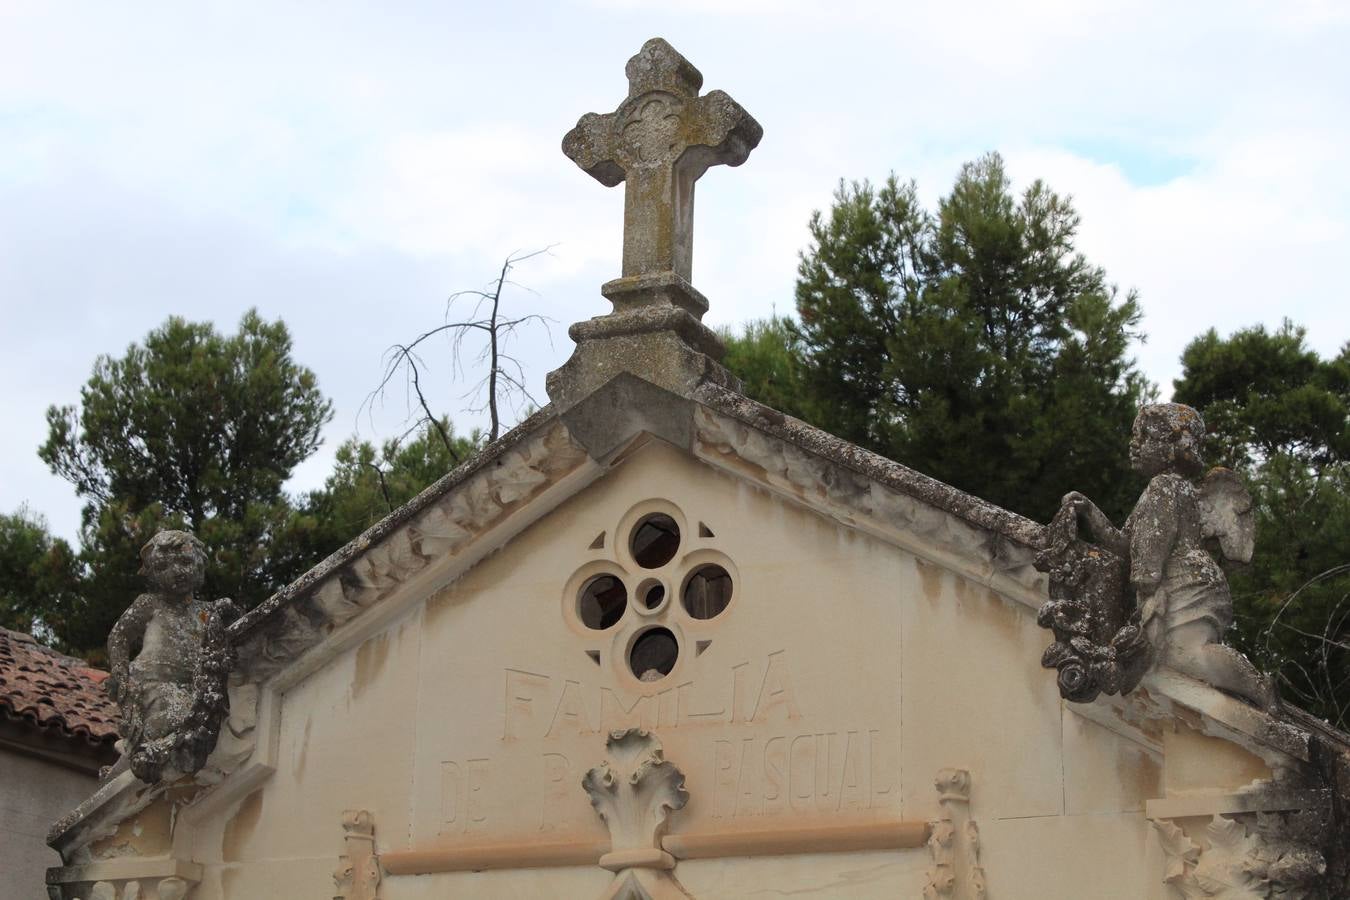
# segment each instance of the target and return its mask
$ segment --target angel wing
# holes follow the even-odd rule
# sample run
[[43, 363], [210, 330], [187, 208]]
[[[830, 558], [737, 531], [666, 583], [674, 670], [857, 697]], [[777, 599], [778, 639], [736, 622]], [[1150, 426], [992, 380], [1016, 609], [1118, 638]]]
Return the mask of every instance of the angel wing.
[[1233, 562], [1249, 563], [1253, 555], [1255, 539], [1255, 519], [1251, 497], [1238, 475], [1229, 468], [1215, 467], [1204, 476], [1198, 487], [1202, 538], [1217, 540], [1224, 557]]

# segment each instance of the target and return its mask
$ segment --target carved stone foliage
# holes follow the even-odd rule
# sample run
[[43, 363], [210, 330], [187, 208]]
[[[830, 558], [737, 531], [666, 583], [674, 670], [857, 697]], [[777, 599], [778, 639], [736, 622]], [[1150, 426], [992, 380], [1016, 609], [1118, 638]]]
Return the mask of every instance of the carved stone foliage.
[[661, 839], [667, 828], [669, 814], [684, 807], [688, 799], [682, 771], [664, 759], [659, 741], [646, 730], [635, 728], [609, 734], [606, 761], [588, 771], [581, 782], [597, 812], [610, 830], [612, 850], [600, 858], [600, 865], [616, 874], [604, 896], [608, 900], [659, 900], [689, 897], [674, 876], [675, 857], [661, 848]]
[[337, 887], [333, 900], [377, 900], [382, 871], [375, 851], [373, 818], [370, 812], [363, 810], [348, 810], [343, 814], [344, 842], [344, 852], [339, 858], [339, 864], [333, 875]]
[[[86, 892], [70, 893], [64, 895], [71, 900], [133, 900], [186, 900], [195, 885], [176, 876], [160, 879], [141, 879], [94, 882]], [[62, 900], [61, 893], [52, 893], [53, 900]]]
[[300, 580], [291, 595], [271, 599], [240, 623], [249, 672], [252, 677], [264, 679], [287, 665], [329, 633], [400, 588], [434, 562], [454, 555], [579, 466], [586, 459], [585, 449], [572, 441], [565, 427], [555, 419], [530, 434], [528, 422], [520, 427], [524, 433], [478, 469], [465, 473], [453, 487], [417, 508], [418, 500], [378, 527], [384, 532], [363, 535], [350, 549]]
[[1323, 818], [1315, 811], [1212, 815], [1204, 836], [1206, 846], [1202, 847], [1174, 822], [1165, 819], [1153, 821], [1168, 862], [1163, 881], [1174, 889], [1175, 895], [1191, 900], [1207, 898], [1286, 898], [1296, 900], [1330, 897], [1321, 881], [1327, 868], [1325, 859], [1313, 845]]
[[1050, 575], [1049, 599], [1038, 612], [1037, 623], [1052, 630], [1056, 639], [1043, 654], [1042, 667], [1057, 669], [1057, 682], [1061, 695], [1069, 701], [1088, 703], [1103, 693], [1124, 695], [1136, 687], [1153, 660], [1149, 644], [1143, 633], [1126, 561], [1106, 548], [1094, 546], [1078, 538], [1076, 510], [1065, 505], [1047, 528], [1048, 546], [1036, 558], [1037, 569]]
[[966, 558], [983, 557], [981, 579], [993, 576], [1007, 579], [1025, 591], [1041, 592], [1043, 579], [1033, 568], [1035, 550], [1044, 541], [1042, 527], [894, 462], [885, 459], [723, 389], [708, 385], [701, 386], [694, 414], [696, 454], [832, 514], [847, 526], [878, 525], [885, 530], [919, 538], [937, 550]]
[[933, 863], [923, 895], [926, 900], [949, 898], [956, 900], [981, 900], [986, 896], [984, 873], [979, 864], [979, 828], [969, 815], [970, 776], [968, 771], [961, 769], [943, 769], [936, 776], [935, 785], [939, 793], [943, 816], [932, 823], [928, 844]]
[[[166, 857], [139, 858], [135, 857], [121, 857], [74, 866], [48, 869], [47, 892], [51, 900], [188, 900], [202, 877], [202, 866]], [[22, 896], [29, 896], [29, 890], [17, 888]], [[0, 886], [0, 894], [9, 897]]]

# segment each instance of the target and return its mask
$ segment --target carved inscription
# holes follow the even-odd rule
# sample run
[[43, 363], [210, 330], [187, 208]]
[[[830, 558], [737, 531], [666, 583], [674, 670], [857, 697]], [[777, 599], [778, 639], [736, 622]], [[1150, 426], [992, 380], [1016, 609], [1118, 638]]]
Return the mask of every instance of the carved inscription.
[[460, 761], [442, 761], [441, 766], [441, 833], [464, 833], [484, 830], [488, 823], [489, 795], [493, 774], [492, 760], [479, 758]]
[[[583, 773], [570, 759], [572, 741], [637, 729], [659, 733], [708, 731], [706, 742], [699, 741], [713, 818], [763, 817], [806, 813], [844, 815], [898, 805], [897, 736], [890, 730], [838, 724], [812, 729], [799, 701], [791, 659], [785, 651], [778, 650], [645, 695], [631, 694], [621, 688], [512, 667], [504, 669], [501, 741], [505, 751], [524, 764], [513, 764], [511, 777], [533, 784], [531, 795], [539, 798], [533, 826], [543, 833], [569, 827], [576, 814], [574, 786]], [[484, 826], [485, 790], [492, 790], [491, 762], [484, 759], [443, 763], [443, 819], [445, 831], [474, 831]]]
[[784, 651], [774, 651], [758, 664], [748, 661], [733, 665], [719, 680], [690, 680], [648, 695], [627, 696], [611, 688], [510, 668], [505, 669], [505, 687], [503, 740], [551, 738], [567, 735], [606, 734], [631, 728], [668, 730], [706, 724], [762, 724], [785, 723], [802, 718]]
[[780, 735], [715, 741], [712, 755], [714, 787], [712, 813], [713, 817], [766, 816], [798, 812], [841, 812], [891, 806], [896, 796], [894, 779], [884, 757], [886, 746], [878, 730], [854, 731]]

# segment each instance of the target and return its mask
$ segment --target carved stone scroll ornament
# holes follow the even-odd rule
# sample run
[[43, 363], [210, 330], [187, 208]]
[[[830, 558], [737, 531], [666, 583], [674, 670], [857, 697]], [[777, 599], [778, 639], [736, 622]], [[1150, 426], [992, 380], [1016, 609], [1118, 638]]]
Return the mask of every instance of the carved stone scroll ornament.
[[[1226, 577], [1206, 548], [1212, 547], [1233, 562], [1249, 562], [1254, 542], [1251, 500], [1237, 476], [1227, 469], [1212, 469], [1197, 485], [1191, 481], [1204, 470], [1198, 451], [1206, 430], [1198, 412], [1187, 406], [1169, 403], [1144, 406], [1135, 420], [1130, 445], [1131, 466], [1150, 480], [1122, 528], [1117, 529], [1095, 504], [1077, 491], [1066, 495], [1048, 530], [1048, 542], [1035, 564], [1050, 577], [1050, 598], [1039, 614], [1040, 625], [1053, 629], [1056, 640], [1043, 655], [1043, 666], [1057, 669], [1060, 694], [1070, 701], [1089, 702], [1102, 692], [1126, 694], [1135, 687], [1153, 660], [1269, 709], [1276, 702], [1272, 686], [1240, 652], [1221, 643], [1234, 615]], [[1086, 528], [1095, 544], [1079, 539], [1078, 527]]]
[[363, 810], [348, 810], [343, 814], [344, 842], [344, 852], [339, 858], [339, 864], [333, 875], [337, 891], [332, 900], [378, 900], [378, 890], [381, 879], [381, 867], [375, 850], [373, 817], [370, 812]]
[[[191, 533], [165, 530], [156, 534], [141, 551], [142, 570], [151, 590], [139, 596], [121, 616], [109, 636], [108, 652], [113, 674], [106, 683], [121, 712], [122, 751], [136, 777], [147, 783], [159, 782], [166, 773], [192, 774], [201, 769], [215, 746], [222, 722], [229, 713], [227, 678], [237, 659], [226, 629], [240, 614], [231, 600], [204, 602], [193, 597], [204, 583], [206, 556], [203, 544]], [[128, 658], [131, 649], [138, 641], [141, 647], [134, 660]]]
[[1328, 897], [1321, 884], [1327, 866], [1324, 858], [1313, 846], [1322, 818], [1314, 811], [1286, 813], [1251, 813], [1232, 816], [1212, 815], [1205, 831], [1205, 848], [1194, 842], [1181, 827], [1166, 819], [1153, 821], [1167, 861], [1163, 881], [1187, 900], [1210, 898], [1283, 898], [1297, 900]]
[[683, 773], [663, 757], [659, 740], [641, 728], [612, 732], [607, 741], [607, 759], [584, 776], [582, 784], [596, 810], [609, 829], [612, 849], [598, 863], [616, 875], [603, 897], [607, 900], [661, 900], [690, 897], [671, 872], [676, 862], [673, 856], [661, 848], [661, 839], [666, 830], [670, 812], [684, 807], [688, 799]]
[[984, 873], [979, 864], [979, 839], [978, 826], [969, 816], [970, 776], [968, 771], [961, 769], [943, 769], [938, 774], [935, 781], [944, 815], [932, 823], [928, 844], [933, 863], [923, 895], [926, 900], [949, 898], [953, 900], [981, 900], [986, 896]]

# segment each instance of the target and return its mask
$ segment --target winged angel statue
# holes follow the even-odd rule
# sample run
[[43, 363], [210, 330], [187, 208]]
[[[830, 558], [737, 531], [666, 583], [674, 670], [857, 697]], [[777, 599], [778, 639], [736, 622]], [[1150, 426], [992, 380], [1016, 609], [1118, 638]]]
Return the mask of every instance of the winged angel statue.
[[[1160, 663], [1266, 708], [1276, 702], [1272, 685], [1241, 652], [1221, 642], [1234, 617], [1227, 578], [1206, 547], [1213, 547], [1230, 562], [1249, 562], [1254, 548], [1254, 518], [1249, 494], [1233, 471], [1216, 467], [1194, 482], [1204, 468], [1198, 451], [1206, 429], [1198, 412], [1187, 405], [1169, 403], [1144, 406], [1135, 419], [1130, 446], [1130, 464], [1150, 481], [1121, 529], [1116, 527], [1093, 502], [1077, 491], [1067, 494], [1049, 527], [1047, 547], [1038, 555], [1036, 567], [1050, 575], [1050, 599], [1039, 612], [1040, 625], [1053, 629], [1056, 639], [1043, 656], [1042, 665], [1057, 669], [1060, 693], [1070, 701], [1089, 702], [1102, 693], [1129, 693], [1154, 663]], [[1091, 543], [1079, 536], [1080, 527], [1090, 535]]]

